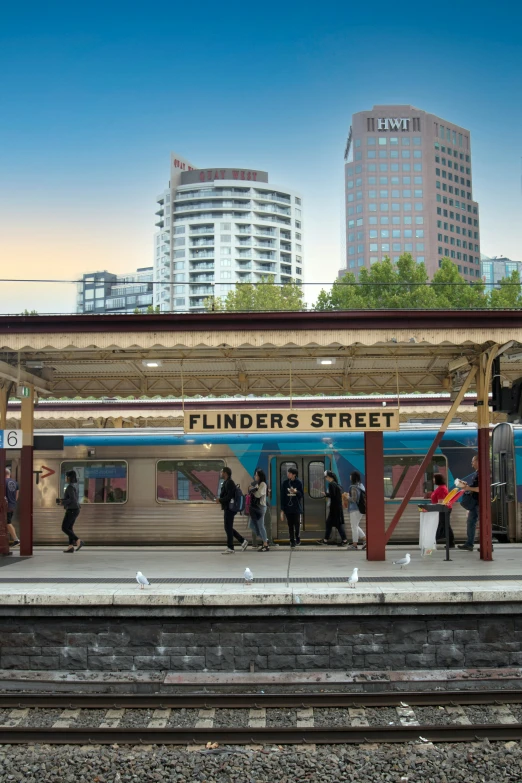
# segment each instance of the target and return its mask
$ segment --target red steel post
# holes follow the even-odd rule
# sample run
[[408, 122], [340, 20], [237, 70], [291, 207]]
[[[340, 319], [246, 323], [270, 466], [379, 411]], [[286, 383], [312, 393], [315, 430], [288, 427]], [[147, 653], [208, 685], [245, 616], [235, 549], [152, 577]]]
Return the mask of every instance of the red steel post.
[[0, 494], [0, 555], [10, 555], [9, 538], [7, 528], [7, 505], [5, 499], [5, 490], [4, 492], [5, 482], [6, 450], [0, 447], [0, 481], [3, 482]]
[[33, 491], [34, 479], [33, 468], [34, 416], [34, 387], [28, 383], [30, 392], [28, 397], [22, 397], [21, 404], [21, 427], [23, 435], [23, 443], [21, 451], [20, 488], [20, 554], [24, 556], [31, 556], [33, 552]]
[[383, 435], [382, 431], [367, 431], [364, 438], [365, 448], [365, 477], [366, 499], [366, 514], [367, 560], [382, 561], [386, 559], [385, 551], [386, 543], [385, 514], [384, 487], [384, 468]]

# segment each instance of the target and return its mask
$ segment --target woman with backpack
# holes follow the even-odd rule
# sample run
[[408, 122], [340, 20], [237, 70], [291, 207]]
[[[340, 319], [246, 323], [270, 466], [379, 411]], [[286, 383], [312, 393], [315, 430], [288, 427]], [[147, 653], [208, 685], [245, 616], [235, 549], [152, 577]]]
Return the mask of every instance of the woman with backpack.
[[360, 527], [361, 516], [366, 513], [366, 493], [365, 488], [361, 481], [361, 474], [357, 471], [350, 473], [350, 480], [351, 484], [349, 493], [343, 493], [343, 500], [347, 505], [349, 513], [352, 536], [352, 542], [347, 549], [354, 550], [358, 549], [359, 539], [362, 539], [362, 549], [366, 549], [366, 539], [364, 531]]
[[344, 525], [342, 489], [339, 484], [336, 474], [331, 471], [325, 471], [324, 476], [329, 486], [328, 490], [323, 496], [330, 498], [330, 504], [328, 516], [326, 521], [324, 538], [316, 542], [327, 546], [333, 527], [337, 528], [341, 537], [341, 542], [338, 546], [345, 546], [348, 542]]
[[267, 489], [266, 476], [263, 470], [258, 468], [254, 475], [254, 479], [250, 486], [248, 491], [250, 500], [249, 505], [249, 527], [262, 542], [262, 546], [258, 548], [258, 552], [266, 552], [270, 551], [268, 538], [264, 523], [264, 519], [267, 508]]

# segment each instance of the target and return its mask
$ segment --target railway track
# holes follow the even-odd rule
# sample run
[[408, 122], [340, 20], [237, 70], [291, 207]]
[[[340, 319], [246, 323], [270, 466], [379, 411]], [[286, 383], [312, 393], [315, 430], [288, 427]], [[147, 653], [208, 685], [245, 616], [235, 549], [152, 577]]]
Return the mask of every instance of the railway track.
[[500, 741], [522, 740], [522, 691], [503, 690], [486, 692], [382, 693], [241, 694], [155, 695], [0, 695], [0, 744], [7, 744], [148, 744], [194, 746], [204, 749], [213, 745], [301, 745], [421, 742], [471, 742], [484, 739]]
[[168, 707], [172, 709], [225, 708], [246, 709], [256, 705], [266, 708], [361, 707], [399, 707], [404, 701], [413, 706], [449, 706], [457, 704], [464, 705], [522, 703], [522, 689], [495, 689], [497, 690], [473, 691], [469, 690], [400, 691], [356, 692], [264, 693], [255, 692], [231, 693], [212, 692], [197, 694], [191, 693], [153, 694], [82, 694], [0, 693], [0, 710], [11, 707], [28, 708], [68, 708], [97, 709], [152, 709]]

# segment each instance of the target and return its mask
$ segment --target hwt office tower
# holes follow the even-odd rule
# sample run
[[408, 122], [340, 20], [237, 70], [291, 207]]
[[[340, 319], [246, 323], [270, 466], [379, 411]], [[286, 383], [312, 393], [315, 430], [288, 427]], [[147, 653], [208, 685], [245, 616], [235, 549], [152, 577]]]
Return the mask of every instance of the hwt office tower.
[[396, 262], [401, 254], [408, 252], [419, 262], [425, 263], [430, 278], [439, 267], [441, 257], [452, 259], [465, 279], [470, 281], [481, 277], [478, 203], [473, 200], [470, 132], [454, 123], [408, 105], [380, 105], [353, 115], [345, 156], [346, 230], [346, 270], [356, 273], [387, 256]]

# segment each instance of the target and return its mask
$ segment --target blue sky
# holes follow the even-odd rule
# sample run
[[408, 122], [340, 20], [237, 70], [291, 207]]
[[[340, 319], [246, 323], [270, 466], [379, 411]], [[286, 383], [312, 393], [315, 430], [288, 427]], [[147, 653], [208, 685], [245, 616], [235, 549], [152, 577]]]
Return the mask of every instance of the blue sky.
[[[65, 2], [49, 0], [4, 7], [0, 32], [0, 97], [3, 119], [0, 128], [0, 256], [3, 276], [71, 278], [93, 268], [125, 271], [151, 263], [155, 199], [168, 180], [169, 151], [174, 150], [201, 166], [243, 166], [269, 170], [270, 180], [300, 190], [305, 198], [307, 280], [331, 282], [341, 264], [343, 151], [351, 114], [379, 103], [410, 103], [472, 129], [475, 195], [480, 204], [483, 252], [522, 259], [522, 50], [520, 39], [522, 12], [514, 3], [461, 2], [435, 5], [416, 2], [359, 4], [328, 2], [306, 5], [302, 3], [173, 3]], [[34, 307], [42, 312], [73, 309], [73, 287], [1, 287], [0, 312]]]

